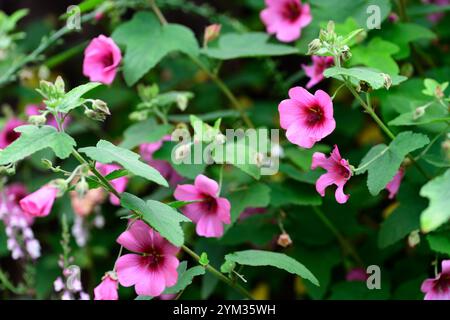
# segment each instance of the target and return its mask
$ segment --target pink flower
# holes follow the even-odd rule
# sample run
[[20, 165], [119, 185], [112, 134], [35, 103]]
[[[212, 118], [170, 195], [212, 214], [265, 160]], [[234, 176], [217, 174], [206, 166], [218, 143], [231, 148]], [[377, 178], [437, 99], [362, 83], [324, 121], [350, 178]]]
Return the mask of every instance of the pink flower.
[[98, 188], [96, 189], [91, 189], [86, 193], [84, 197], [80, 198], [76, 191], [71, 191], [70, 196], [72, 208], [77, 215], [81, 217], [87, 216], [94, 211], [95, 207], [103, 202], [106, 197], [103, 188]]
[[106, 273], [104, 277], [103, 276], [102, 281], [94, 290], [94, 300], [118, 300], [118, 282], [117, 278], [109, 273]]
[[4, 149], [17, 139], [20, 135], [21, 134], [13, 130], [15, 129], [15, 128], [25, 124], [24, 122], [16, 118], [11, 118], [6, 122], [4, 126], [0, 132], [0, 149]]
[[400, 185], [404, 175], [404, 169], [402, 168], [400, 168], [396, 174], [390, 182], [386, 185], [386, 189], [389, 191], [389, 195], [388, 197], [389, 199], [393, 199], [396, 195], [397, 194], [400, 187]]
[[140, 254], [127, 254], [122, 256], [118, 259], [116, 264], [118, 279], [121, 285], [127, 287], [135, 285], [135, 290], [138, 295], [158, 296], [163, 292], [166, 287], [170, 287], [176, 284], [178, 277], [177, 269], [179, 262], [176, 255], [180, 249], [171, 244], [143, 222], [139, 220], [133, 223], [128, 230], [122, 233], [116, 241], [129, 250]]
[[270, 34], [276, 34], [277, 40], [284, 42], [291, 42], [301, 37], [301, 29], [308, 25], [312, 20], [309, 4], [302, 4], [300, 0], [265, 0], [267, 7], [260, 13], [260, 17], [266, 27], [267, 32]]
[[316, 181], [316, 191], [323, 197], [325, 194], [325, 189], [334, 183], [337, 187], [335, 194], [336, 201], [341, 204], [347, 202], [349, 195], [344, 194], [343, 188], [345, 184], [350, 178], [353, 175], [349, 164], [347, 160], [341, 158], [338, 148], [335, 144], [333, 151], [328, 159], [323, 153], [317, 152], [314, 153], [312, 159], [312, 164], [311, 169], [316, 169], [317, 167], [321, 167], [328, 171], [324, 174]]
[[314, 95], [310, 93], [305, 89], [301, 87], [294, 87], [289, 90], [289, 99], [284, 100], [280, 103], [278, 108], [280, 116], [280, 126], [287, 130], [286, 135], [287, 139], [292, 143], [304, 148], [311, 148], [316, 142], [321, 140], [333, 132], [336, 126], [333, 116], [333, 104], [329, 95], [321, 90], [317, 90]]
[[23, 211], [24, 211], [32, 216], [39, 217], [43, 217], [48, 215], [51, 210], [59, 190], [55, 187], [50, 185], [45, 185], [33, 193], [27, 196], [20, 200], [20, 205]]
[[[106, 176], [114, 171], [122, 169], [123, 168], [118, 165], [114, 164], [106, 164], [98, 163], [97, 161], [96, 168], [103, 176]], [[111, 180], [110, 181], [110, 182], [115, 189], [120, 193], [124, 192], [128, 183], [128, 177], [124, 176]], [[120, 201], [115, 195], [111, 194], [110, 197], [110, 201], [112, 204], [117, 206], [120, 205]]]
[[122, 57], [120, 50], [111, 38], [101, 35], [98, 37], [93, 39], [85, 50], [84, 54], [83, 71], [84, 75], [90, 78], [91, 81], [98, 81], [107, 84], [111, 84], [115, 78], [117, 69], [121, 61]]
[[442, 260], [442, 268], [441, 273], [437, 275], [436, 279], [427, 279], [422, 283], [421, 290], [425, 295], [424, 300], [450, 300], [450, 260]]
[[362, 268], [352, 268], [346, 275], [346, 281], [366, 281], [368, 277], [366, 271]]
[[[39, 115], [41, 110], [45, 110], [45, 107], [37, 105], [34, 105], [30, 104], [25, 107], [25, 114], [28, 116]], [[48, 116], [47, 114], [47, 124], [56, 128], [57, 128], [57, 122], [53, 115], [49, 114]], [[71, 117], [69, 116], [65, 116], [63, 124], [63, 128], [67, 127], [71, 121]]]
[[307, 90], [320, 82], [324, 79], [323, 73], [326, 69], [334, 64], [333, 57], [312, 56], [312, 60], [313, 64], [309, 66], [302, 64], [302, 68], [303, 68], [306, 74], [310, 79], [306, 86]]
[[164, 141], [170, 141], [171, 139], [170, 135], [166, 135], [161, 140], [154, 142], [141, 144], [139, 147], [139, 151], [142, 158], [145, 161], [151, 166], [160, 172], [163, 177], [168, 180], [170, 185], [174, 186], [181, 182], [183, 179], [173, 168], [169, 162], [162, 160], [157, 160], [153, 158], [153, 154], [157, 151], [162, 147]]
[[175, 199], [182, 201], [192, 201], [199, 200], [199, 202], [186, 205], [181, 209], [185, 215], [197, 224], [196, 231], [198, 235], [208, 237], [221, 237], [223, 234], [223, 223], [228, 224], [230, 223], [230, 211], [231, 207], [229, 201], [226, 199], [218, 196], [219, 188], [217, 182], [203, 175], [198, 175], [195, 180], [193, 185], [186, 184], [184, 185], [178, 185], [174, 193]]

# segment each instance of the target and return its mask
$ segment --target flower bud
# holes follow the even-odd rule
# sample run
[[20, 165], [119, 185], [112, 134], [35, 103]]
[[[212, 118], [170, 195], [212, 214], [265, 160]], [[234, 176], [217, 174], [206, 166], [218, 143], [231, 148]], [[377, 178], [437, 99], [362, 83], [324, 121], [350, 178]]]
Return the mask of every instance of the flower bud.
[[176, 96], [176, 101], [178, 108], [182, 111], [183, 111], [187, 108], [188, 102], [188, 97], [184, 94], [180, 94]]
[[41, 162], [43, 166], [45, 169], [49, 169], [53, 168], [53, 166], [52, 162], [48, 159], [44, 159], [46, 158], [42, 159], [41, 158]]
[[415, 230], [411, 232], [408, 237], [408, 245], [412, 248], [413, 248], [420, 243], [420, 235], [419, 230]]
[[320, 39], [314, 39], [314, 40], [310, 42], [308, 46], [308, 50], [307, 54], [309, 55], [313, 55], [322, 48], [322, 43]]
[[414, 112], [413, 115], [413, 120], [416, 120], [423, 116], [425, 114], [426, 108], [425, 106], [420, 106], [422, 107], [417, 107]]
[[76, 185], [75, 190], [79, 198], [84, 198], [84, 197], [89, 190], [89, 186], [85, 179], [83, 177]]
[[372, 90], [372, 88], [368, 82], [361, 80], [359, 83], [357, 88], [355, 89], [359, 92], [371, 92]]
[[105, 114], [106, 115], [111, 115], [109, 108], [108, 109], [107, 105], [104, 101], [97, 99], [93, 101], [92, 106], [94, 111], [98, 111]]
[[55, 179], [57, 180], [53, 180], [51, 184], [58, 189], [58, 193], [57, 196], [60, 197], [67, 191], [68, 187], [68, 183], [63, 179]]
[[214, 24], [210, 25], [205, 28], [204, 37], [204, 42], [206, 45], [209, 41], [210, 42], [219, 37], [221, 29], [221, 25], [219, 24]]
[[106, 115], [102, 112], [97, 112], [93, 110], [89, 109], [86, 109], [84, 113], [86, 116], [94, 120], [99, 121], [104, 121], [106, 119]]
[[288, 233], [283, 232], [278, 238], [277, 243], [279, 245], [285, 248], [291, 245], [292, 243], [292, 241]]
[[63, 94], [65, 93], [65, 84], [61, 76], [58, 76], [56, 79], [54, 84], [56, 89], [58, 93]]
[[334, 33], [335, 29], [335, 25], [334, 21], [330, 20], [327, 25], [327, 32], [330, 33]]
[[129, 119], [133, 121], [143, 121], [147, 119], [148, 118], [148, 114], [147, 111], [134, 111], [129, 115]]
[[389, 89], [392, 85], [392, 80], [390, 76], [388, 74], [382, 73], [382, 75], [384, 79], [384, 85], [386, 89]]
[[349, 46], [345, 45], [346, 46], [343, 46], [341, 53], [341, 57], [343, 61], [348, 61], [352, 56]]
[[28, 118], [28, 122], [34, 125], [39, 126], [40, 126], [46, 123], [47, 120], [45, 115], [41, 114], [39, 115], [33, 115]]

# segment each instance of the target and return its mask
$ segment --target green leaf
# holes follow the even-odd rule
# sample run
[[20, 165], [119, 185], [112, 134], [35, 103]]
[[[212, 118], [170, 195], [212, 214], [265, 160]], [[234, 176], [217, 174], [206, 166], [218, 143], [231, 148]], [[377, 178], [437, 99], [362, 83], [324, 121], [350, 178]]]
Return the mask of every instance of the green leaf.
[[429, 232], [434, 230], [449, 220], [450, 216], [450, 175], [450, 168], [444, 174], [431, 180], [420, 189], [420, 196], [429, 198], [429, 207], [422, 212], [420, 221], [421, 223], [421, 228], [423, 232]]
[[400, 133], [390, 144], [389, 146], [382, 144], [376, 146], [371, 149], [362, 160], [359, 166], [360, 170], [356, 169], [358, 174], [368, 171], [368, 178], [367, 183], [369, 191], [373, 195], [377, 195], [393, 178], [397, 172], [402, 162], [407, 154], [426, 145], [430, 141], [426, 135], [415, 133], [409, 131]]
[[448, 114], [447, 110], [443, 109], [441, 105], [437, 102], [432, 104], [425, 108], [424, 114], [419, 117], [415, 116], [416, 109], [401, 114], [389, 122], [388, 124], [394, 126], [403, 126], [424, 125], [434, 123], [444, 122], [445, 123], [450, 121], [450, 117]]
[[366, 47], [361, 45], [356, 47], [352, 49], [352, 59], [349, 61], [351, 66], [359, 65], [362, 64], [368, 67], [376, 69], [388, 74], [399, 74], [399, 68], [396, 62], [391, 56], [399, 51], [399, 47], [395, 44], [382, 39], [377, 36], [370, 41]]
[[69, 91], [64, 96], [61, 100], [56, 109], [59, 112], [63, 113], [67, 113], [72, 110], [82, 105], [85, 101], [81, 97], [88, 92], [101, 85], [101, 83], [95, 82], [89, 82], [89, 83], [76, 87]]
[[167, 187], [168, 183], [157, 170], [139, 160], [139, 155], [126, 149], [116, 146], [109, 142], [104, 140], [100, 140], [95, 147], [87, 147], [79, 149], [79, 152], [85, 153], [90, 158], [99, 162], [106, 164], [115, 162], [121, 165], [130, 172], [135, 175], [140, 176], [148, 180]]
[[381, 36], [386, 40], [395, 43], [401, 50], [395, 54], [394, 53], [394, 58], [398, 60], [404, 59], [409, 56], [410, 52], [409, 44], [412, 42], [415, 42], [419, 40], [430, 40], [436, 37], [434, 33], [430, 29], [420, 25], [412, 23], [392, 23], [394, 24], [389, 24], [383, 27], [383, 29], [379, 31], [380, 36]]
[[[383, 73], [373, 69], [361, 67], [346, 68], [338, 67], [332, 67], [324, 70], [324, 76], [328, 78], [328, 77], [332, 77], [342, 81], [342, 76], [347, 76], [351, 77], [352, 83], [356, 85], [361, 81], [364, 81], [370, 84], [373, 89], [376, 90], [385, 87], [385, 78]], [[403, 76], [389, 74], [392, 81], [392, 85], [397, 85], [406, 80], [407, 78]]]
[[206, 252], [202, 252], [202, 254], [200, 256], [199, 263], [200, 265], [205, 267], [209, 264], [209, 260]]
[[440, 232], [428, 234], [426, 237], [427, 240], [431, 249], [436, 252], [444, 254], [450, 256], [450, 232], [446, 231], [442, 232]]
[[175, 24], [169, 24], [162, 26], [155, 16], [151, 13], [147, 12], [138, 12], [133, 16], [132, 20], [124, 23], [117, 27], [112, 36], [117, 43], [126, 47], [126, 52], [123, 61], [123, 71], [125, 80], [128, 86], [132, 86], [149, 71], [154, 67], [167, 55], [172, 52], [179, 51], [188, 55], [197, 56], [199, 52], [198, 43], [192, 31], [184, 26]]
[[121, 197], [121, 204], [124, 208], [135, 211], [142, 215], [142, 219], [158, 232], [166, 239], [174, 245], [178, 247], [182, 246], [184, 242], [184, 236], [183, 231], [180, 225], [181, 222], [191, 222], [188, 218], [169, 206], [160, 202], [152, 200], [145, 201], [129, 193], [123, 193]]
[[227, 163], [232, 165], [238, 168], [249, 175], [258, 180], [261, 175], [261, 168], [256, 165], [257, 152], [254, 148], [250, 147], [249, 139], [245, 138], [242, 138], [236, 141], [228, 141], [224, 144], [215, 146], [212, 157], [215, 162], [219, 164]]
[[210, 142], [215, 140], [216, 136], [221, 133], [220, 130], [221, 118], [216, 119], [213, 127], [206, 123], [201, 120], [201, 119], [194, 115], [190, 115], [190, 123], [194, 131], [194, 141]]
[[119, 146], [128, 149], [132, 149], [137, 146], [143, 143], [147, 143], [154, 142], [161, 140], [164, 136], [168, 134], [173, 127], [170, 125], [161, 125], [157, 124], [153, 118], [148, 119], [148, 120], [134, 124], [125, 130], [124, 135], [124, 139]]
[[381, 248], [385, 248], [403, 239], [411, 233], [411, 232], [420, 228], [420, 215], [422, 211], [426, 206], [426, 201], [418, 196], [418, 190], [413, 189], [407, 184], [402, 184], [397, 197], [399, 204], [383, 223], [382, 222], [378, 236], [378, 246]]
[[220, 36], [217, 47], [214, 47], [203, 49], [202, 52], [209, 57], [222, 60], [253, 57], [276, 56], [294, 54], [298, 54], [298, 49], [287, 45], [277, 44], [272, 44], [267, 42], [270, 36], [268, 34], [259, 32], [250, 32], [242, 34], [232, 33], [228, 33]]
[[251, 207], [255, 208], [262, 207], [267, 207], [270, 202], [270, 189], [267, 185], [260, 183], [255, 183], [248, 186], [246, 189], [237, 191], [230, 194], [227, 198], [229, 199], [231, 206], [231, 225], [238, 219], [240, 214], [246, 209]]
[[13, 130], [22, 134], [12, 143], [6, 148], [0, 152], [0, 165], [3, 165], [19, 161], [45, 148], [51, 148], [58, 158], [63, 159], [67, 158], [71, 153], [73, 148], [76, 144], [75, 140], [67, 134], [63, 132], [58, 132], [53, 126], [45, 126], [39, 127], [31, 125], [23, 125]]
[[322, 199], [317, 193], [311, 186], [300, 184], [274, 183], [270, 185], [271, 193], [271, 205], [275, 207], [281, 207], [287, 205], [312, 206], [317, 206], [322, 204]]
[[242, 265], [257, 266], [272, 266], [286, 271], [299, 276], [310, 281], [318, 287], [319, 283], [315, 276], [302, 264], [294, 259], [284, 254], [274, 252], [258, 250], [245, 250], [227, 254], [224, 259], [228, 262], [234, 262]]

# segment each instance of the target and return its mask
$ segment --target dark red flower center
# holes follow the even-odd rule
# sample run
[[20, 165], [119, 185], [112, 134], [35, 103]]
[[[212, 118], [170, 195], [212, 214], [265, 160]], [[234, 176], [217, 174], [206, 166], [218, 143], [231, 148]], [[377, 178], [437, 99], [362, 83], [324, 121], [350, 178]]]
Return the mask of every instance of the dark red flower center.
[[16, 132], [13, 130], [8, 130], [8, 131], [5, 136], [6, 140], [7, 143], [9, 144], [15, 141], [20, 135], [20, 133]]
[[306, 121], [308, 125], [313, 126], [319, 124], [321, 124], [324, 118], [323, 108], [317, 105], [309, 108], [308, 107]]
[[108, 52], [107, 54], [103, 56], [102, 61], [102, 62], [105, 67], [109, 67], [109, 66], [113, 65], [114, 61], [113, 53], [112, 52]]
[[209, 213], [215, 213], [217, 210], [218, 204], [217, 206], [217, 201], [215, 198], [208, 195], [205, 198], [201, 203], [202, 209]]
[[442, 292], [446, 292], [450, 290], [450, 275], [445, 274], [441, 274], [434, 282], [434, 284], [433, 288], [435, 291]]
[[288, 0], [282, 9], [282, 14], [283, 18], [292, 22], [296, 21], [301, 14], [301, 8], [299, 4], [294, 1], [289, 1]]
[[146, 267], [152, 269], [156, 269], [163, 264], [164, 260], [164, 255], [156, 248], [151, 248], [148, 252], [144, 254], [145, 259]]

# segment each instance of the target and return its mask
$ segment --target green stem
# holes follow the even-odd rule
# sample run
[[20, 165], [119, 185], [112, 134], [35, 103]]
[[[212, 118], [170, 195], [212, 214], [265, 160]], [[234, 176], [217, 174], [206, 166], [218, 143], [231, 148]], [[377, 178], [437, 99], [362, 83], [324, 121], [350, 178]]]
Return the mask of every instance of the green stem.
[[359, 173], [357, 172], [361, 171], [367, 167], [383, 155], [389, 150], [389, 147], [384, 148], [379, 154], [363, 165], [359, 167], [354, 169], [354, 173]]
[[[230, 279], [216, 269], [210, 265], [209, 264], [204, 268], [211, 273], [219, 279], [227, 284], [246, 297], [251, 300], [255, 300], [254, 299], [250, 293], [244, 288], [238, 284], [235, 283]], [[183, 250], [198, 262], [199, 262], [200, 258], [196, 253], [186, 246], [184, 244], [182, 247]]]
[[352, 256], [359, 265], [364, 266], [364, 264], [362, 260], [356, 251], [351, 244], [345, 238], [340, 232], [332, 223], [328, 218], [321, 210], [318, 206], [312, 206], [313, 210], [321, 221], [323, 222], [334, 235], [338, 240], [341, 246], [344, 250], [344, 251]]
[[[214, 82], [230, 101], [233, 107], [237, 110], [247, 126], [251, 128], [255, 127], [251, 120], [246, 113], [244, 109], [235, 96], [225, 83], [218, 77], [218, 75], [210, 71], [200, 60], [193, 56], [189, 55], [188, 57], [204, 72], [207, 74], [210, 79]], [[167, 25], [168, 23], [166, 19], [156, 4], [154, 0], [149, 0], [150, 5], [152, 9], [160, 21], [161, 25]]]
[[10, 281], [5, 273], [0, 269], [0, 282], [4, 287], [5, 288], [17, 295], [19, 295], [25, 293], [25, 289], [24, 291], [23, 288], [17, 287], [15, 287]]

